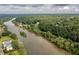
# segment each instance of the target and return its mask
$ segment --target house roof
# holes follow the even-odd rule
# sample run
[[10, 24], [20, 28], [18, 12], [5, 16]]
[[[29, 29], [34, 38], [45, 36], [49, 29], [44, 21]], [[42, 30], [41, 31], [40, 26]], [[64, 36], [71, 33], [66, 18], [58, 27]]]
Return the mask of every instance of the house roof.
[[4, 42], [3, 40], [3, 45], [6, 47], [12, 47], [11, 40], [5, 40]]
[[10, 40], [7, 40], [3, 41], [3, 43], [4, 48], [8, 49], [6, 50], [8, 51], [13, 49], [11, 42], [13, 41]]

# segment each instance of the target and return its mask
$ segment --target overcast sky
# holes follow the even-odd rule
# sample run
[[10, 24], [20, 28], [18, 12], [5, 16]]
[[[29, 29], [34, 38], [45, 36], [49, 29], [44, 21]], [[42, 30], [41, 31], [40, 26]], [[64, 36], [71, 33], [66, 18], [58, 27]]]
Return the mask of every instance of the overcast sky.
[[75, 5], [71, 4], [0, 4], [0, 13], [3, 14], [39, 14], [37, 13], [42, 14], [48, 13], [46, 14], [51, 13], [49, 14], [58, 13], [79, 13], [79, 4], [73, 4]]

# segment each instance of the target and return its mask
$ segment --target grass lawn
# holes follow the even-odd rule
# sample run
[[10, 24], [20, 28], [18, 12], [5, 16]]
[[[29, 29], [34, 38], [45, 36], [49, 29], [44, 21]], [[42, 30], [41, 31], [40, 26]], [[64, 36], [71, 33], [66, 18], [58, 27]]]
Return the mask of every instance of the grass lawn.
[[11, 51], [6, 54], [10, 55], [19, 55], [19, 51], [17, 50], [13, 50], [15, 51]]
[[8, 36], [4, 36], [0, 38], [0, 45], [1, 45], [3, 41], [7, 40], [11, 40], [12, 39]]

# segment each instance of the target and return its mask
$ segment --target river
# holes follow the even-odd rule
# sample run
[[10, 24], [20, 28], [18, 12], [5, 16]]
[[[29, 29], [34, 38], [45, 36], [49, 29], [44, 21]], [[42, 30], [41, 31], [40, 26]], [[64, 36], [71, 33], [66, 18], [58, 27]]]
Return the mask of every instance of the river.
[[[17, 27], [13, 24], [11, 20], [4, 23], [7, 27], [8, 29], [9, 30], [17, 35], [17, 36], [19, 40], [19, 42], [21, 42], [24, 46], [29, 56], [30, 55], [67, 55], [71, 54], [69, 53], [64, 50], [57, 47], [55, 47], [57, 46], [51, 43], [47, 40], [43, 38], [40, 36], [38, 36], [32, 33], [27, 30], [23, 30], [22, 28]], [[27, 35], [27, 38], [23, 38], [21, 35], [20, 37], [20, 33], [19, 35], [20, 31], [24, 31]], [[12, 20], [13, 20], [13, 19], [12, 18]]]

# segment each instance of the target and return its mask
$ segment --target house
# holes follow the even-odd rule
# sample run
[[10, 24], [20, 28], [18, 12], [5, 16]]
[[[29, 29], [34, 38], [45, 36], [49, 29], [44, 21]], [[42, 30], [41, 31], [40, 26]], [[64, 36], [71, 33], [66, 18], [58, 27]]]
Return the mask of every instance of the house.
[[3, 40], [2, 46], [3, 44], [3, 49], [8, 51], [13, 50], [13, 48], [11, 42], [13, 41], [9, 40], [5, 40], [4, 42]]

